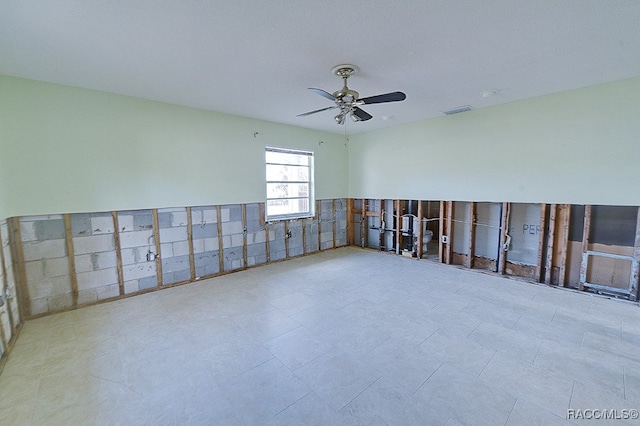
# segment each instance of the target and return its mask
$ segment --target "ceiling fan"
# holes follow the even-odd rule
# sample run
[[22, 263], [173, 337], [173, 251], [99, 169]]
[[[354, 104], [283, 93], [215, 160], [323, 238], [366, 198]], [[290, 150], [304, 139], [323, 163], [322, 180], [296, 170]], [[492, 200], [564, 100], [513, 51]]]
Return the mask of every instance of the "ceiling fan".
[[406, 95], [402, 92], [398, 91], [363, 98], [359, 98], [359, 93], [347, 87], [347, 81], [350, 76], [356, 73], [359, 69], [354, 65], [344, 64], [336, 66], [332, 70], [333, 74], [343, 79], [343, 88], [331, 94], [324, 90], [316, 88], [308, 88], [313, 92], [335, 102], [335, 105], [300, 114], [297, 116], [306, 116], [320, 112], [329, 110], [339, 108], [340, 112], [335, 117], [337, 124], [344, 124], [346, 117], [349, 116], [354, 122], [371, 120], [372, 116], [359, 106], [372, 104], [402, 101], [406, 99]]

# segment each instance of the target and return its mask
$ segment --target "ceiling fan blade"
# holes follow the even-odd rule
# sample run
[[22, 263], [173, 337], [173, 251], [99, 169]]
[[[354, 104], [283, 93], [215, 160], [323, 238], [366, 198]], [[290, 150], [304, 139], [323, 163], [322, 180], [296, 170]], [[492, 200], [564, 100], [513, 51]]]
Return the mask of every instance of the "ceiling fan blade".
[[361, 121], [365, 121], [369, 120], [373, 118], [370, 114], [363, 110], [358, 107], [354, 107], [356, 108], [353, 108], [353, 114], [357, 116], [360, 120]]
[[313, 92], [330, 100], [335, 101], [336, 99], [333, 95], [329, 93], [324, 90], [316, 88], [309, 88], [309, 90], [313, 91]]
[[393, 92], [364, 98], [358, 99], [358, 102], [362, 102], [364, 104], [372, 104], [381, 103], [402, 101], [406, 99], [406, 95], [402, 92], [396, 91], [398, 92]]
[[320, 112], [336, 108], [339, 106], [335, 105], [333, 106], [327, 107], [320, 109], [304, 113], [296, 115], [299, 116], [306, 116]]

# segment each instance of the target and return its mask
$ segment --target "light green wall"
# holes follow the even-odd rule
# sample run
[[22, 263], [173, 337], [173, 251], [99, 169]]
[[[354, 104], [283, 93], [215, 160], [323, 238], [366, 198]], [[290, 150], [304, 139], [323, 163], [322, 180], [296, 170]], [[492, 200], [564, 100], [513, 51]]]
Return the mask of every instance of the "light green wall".
[[351, 197], [449, 200], [536, 202], [591, 204], [640, 205], [640, 77], [467, 112], [352, 136], [349, 147], [349, 193]]
[[343, 136], [300, 128], [105, 93], [22, 79], [0, 75], [0, 218], [23, 215], [99, 211], [176, 206], [237, 203], [263, 201], [265, 196], [264, 173], [264, 145], [272, 145], [315, 151], [317, 199], [347, 197], [347, 151]]

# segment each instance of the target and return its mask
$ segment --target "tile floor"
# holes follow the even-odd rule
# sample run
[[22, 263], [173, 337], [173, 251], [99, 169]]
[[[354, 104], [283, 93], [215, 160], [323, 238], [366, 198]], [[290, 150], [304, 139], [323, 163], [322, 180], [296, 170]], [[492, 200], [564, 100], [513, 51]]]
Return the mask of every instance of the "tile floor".
[[[546, 287], [356, 248], [345, 248], [27, 322], [0, 378], [0, 425], [418, 425], [530, 425], [607, 424], [603, 421], [570, 418], [568, 410], [607, 409], [620, 418], [635, 413], [622, 411], [640, 408], [640, 308], [635, 304]], [[608, 420], [614, 425], [637, 424], [637, 420]]]

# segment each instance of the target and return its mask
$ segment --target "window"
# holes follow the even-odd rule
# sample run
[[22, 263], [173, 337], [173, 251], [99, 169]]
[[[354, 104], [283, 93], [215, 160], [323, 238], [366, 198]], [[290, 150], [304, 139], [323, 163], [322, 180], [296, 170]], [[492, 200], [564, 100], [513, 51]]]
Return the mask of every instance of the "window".
[[313, 152], [300, 151], [271, 147], [266, 147], [265, 151], [266, 165], [266, 190], [267, 194], [266, 211], [266, 220], [272, 220], [307, 217], [314, 215], [313, 172]]

